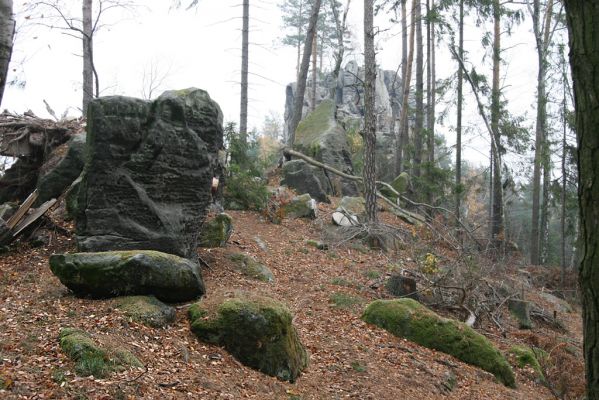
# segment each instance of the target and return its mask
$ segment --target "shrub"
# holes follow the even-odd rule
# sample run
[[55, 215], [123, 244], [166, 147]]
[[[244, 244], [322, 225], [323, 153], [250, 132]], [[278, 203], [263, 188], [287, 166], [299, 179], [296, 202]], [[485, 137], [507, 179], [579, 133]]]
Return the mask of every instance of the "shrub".
[[266, 186], [261, 179], [246, 172], [239, 171], [232, 174], [227, 180], [224, 192], [225, 203], [229, 209], [263, 210], [266, 206], [269, 197], [269, 193]]

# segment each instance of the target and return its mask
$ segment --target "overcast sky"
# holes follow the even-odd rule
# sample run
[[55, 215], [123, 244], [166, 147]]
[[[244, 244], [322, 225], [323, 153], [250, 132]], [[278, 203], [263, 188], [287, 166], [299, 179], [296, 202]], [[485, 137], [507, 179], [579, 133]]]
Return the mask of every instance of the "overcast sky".
[[[144, 0], [143, 5], [130, 12], [117, 11], [106, 16], [107, 25], [95, 37], [95, 55], [102, 96], [115, 94], [142, 97], [143, 75], [153, 66], [167, 76], [159, 92], [195, 86], [206, 90], [220, 104], [226, 120], [239, 121], [241, 17], [240, 0], [201, 0], [197, 8], [188, 11], [171, 9], [169, 0]], [[81, 99], [81, 42], [57, 30], [25, 23], [27, 14], [19, 13], [16, 20], [20, 27], [13, 58], [11, 75], [25, 81], [25, 88], [8, 87], [1, 107], [20, 113], [30, 109], [40, 116], [47, 116], [42, 99], [46, 100], [59, 115], [68, 110], [70, 115], [78, 115]], [[282, 115], [284, 110], [285, 85], [295, 79], [296, 49], [280, 45], [282, 30], [278, 0], [250, 0], [250, 52], [249, 127], [261, 128], [265, 116], [272, 111]], [[520, 115], [527, 114], [531, 122], [534, 115], [536, 58], [529, 21], [525, 21], [510, 38], [504, 39], [506, 65], [503, 66], [505, 95], [510, 102], [510, 109]], [[389, 23], [390, 15], [380, 15], [375, 22], [382, 30], [377, 39], [377, 62], [384, 69], [397, 70], [401, 52], [399, 28]], [[485, 164], [488, 156], [488, 139], [481, 119], [472, 106], [464, 120], [472, 130], [465, 143], [465, 158]], [[345, 59], [361, 61], [362, 37], [362, 1], [354, 0], [348, 16], [356, 50]], [[480, 63], [484, 54], [479, 50], [482, 31], [471, 25], [467, 30], [466, 45], [471, 51], [470, 58]], [[441, 43], [438, 52], [438, 79], [445, 79], [457, 68], [445, 49], [447, 44]], [[438, 127], [438, 133], [446, 135], [448, 144], [454, 144], [452, 128], [455, 118], [450, 112]], [[80, 1], [65, 0], [72, 8], [72, 16], [79, 17]], [[25, 1], [17, 0], [14, 7], [20, 11]], [[481, 65], [477, 72], [491, 73]], [[441, 113], [445, 107], [442, 103], [438, 108]]]

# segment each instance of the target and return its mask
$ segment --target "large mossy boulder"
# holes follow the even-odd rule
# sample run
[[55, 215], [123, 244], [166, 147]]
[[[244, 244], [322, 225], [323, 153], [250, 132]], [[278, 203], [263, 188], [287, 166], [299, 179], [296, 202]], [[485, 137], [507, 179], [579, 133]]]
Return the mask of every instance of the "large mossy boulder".
[[102, 298], [132, 295], [153, 295], [162, 301], [171, 302], [181, 302], [195, 299], [206, 293], [199, 266], [195, 263], [177, 256], [155, 251], [140, 251], [119, 251], [88, 253], [56, 254], [50, 257], [50, 268], [60, 281], [77, 295], [98, 298]]
[[281, 205], [281, 216], [285, 218], [316, 218], [318, 213], [316, 203], [309, 194], [306, 193], [299, 196], [294, 196], [288, 203]]
[[91, 336], [84, 331], [74, 328], [62, 328], [59, 334], [59, 345], [63, 352], [76, 363], [75, 368], [76, 374], [83, 376], [88, 376], [92, 375], [96, 378], [102, 378], [108, 375], [110, 372], [123, 370], [128, 367], [143, 367], [142, 363], [130, 352], [123, 348], [112, 344], [109, 346], [102, 345], [93, 340]]
[[241, 253], [235, 253], [228, 256], [229, 260], [233, 262], [235, 268], [244, 275], [251, 278], [264, 282], [271, 282], [274, 280], [274, 276], [270, 269], [249, 255]]
[[[327, 165], [347, 174], [354, 175], [346, 132], [336, 120], [335, 115], [336, 106], [334, 101], [329, 99], [323, 101], [309, 114], [301, 121], [296, 130], [293, 148]], [[343, 195], [356, 196], [359, 191], [355, 182], [323, 170], [326, 179], [320, 183], [328, 194], [339, 196]]]
[[42, 167], [36, 187], [38, 191], [38, 197], [35, 204], [39, 205], [53, 198], [58, 198], [78, 177], [82, 172], [85, 160], [85, 155], [86, 133], [74, 135], [66, 144], [59, 147], [52, 152], [49, 159]]
[[174, 308], [162, 302], [153, 296], [127, 296], [116, 299], [116, 307], [126, 316], [132, 320], [154, 328], [159, 328], [167, 326], [175, 321], [176, 313]]
[[298, 193], [306, 193], [318, 201], [328, 203], [330, 202], [325, 189], [325, 185], [326, 177], [323, 172], [307, 163], [303, 160], [292, 160], [283, 164], [282, 173], [283, 178], [280, 184], [286, 186], [294, 190]]
[[233, 232], [233, 221], [232, 217], [225, 213], [220, 213], [204, 223], [200, 235], [199, 242], [199, 246], [209, 248], [224, 247], [230, 238]]
[[196, 258], [197, 241], [211, 196], [212, 178], [222, 172], [218, 154], [223, 146], [222, 111], [204, 90], [192, 88], [187, 90], [167, 91], [151, 102], [133, 98], [114, 96], [95, 99], [89, 104], [87, 114], [87, 154], [83, 177], [78, 192], [75, 220], [77, 240], [80, 251], [132, 250], [136, 249], [155, 250], [192, 259]]
[[270, 298], [246, 294], [239, 294], [232, 298], [217, 300], [209, 303], [204, 301], [197, 303], [190, 307], [189, 314], [191, 329], [202, 341], [222, 346], [242, 363], [266, 374], [287, 381], [294, 382], [300, 374], [308, 365], [308, 355], [298, 336], [295, 328], [292, 324], [292, 314], [285, 305]]
[[346, 211], [353, 215], [360, 217], [366, 215], [366, 203], [364, 198], [360, 197], [344, 196], [340, 201], [337, 210], [340, 211]]
[[493, 374], [503, 384], [510, 387], [515, 387], [515, 379], [512, 369], [504, 357], [493, 345], [489, 340], [466, 325], [458, 321], [441, 317], [429, 309], [412, 299], [399, 299], [395, 300], [377, 300], [368, 305], [361, 318], [366, 322], [380, 327], [399, 337], [405, 338], [422, 346], [449, 354], [466, 363], [476, 366]]

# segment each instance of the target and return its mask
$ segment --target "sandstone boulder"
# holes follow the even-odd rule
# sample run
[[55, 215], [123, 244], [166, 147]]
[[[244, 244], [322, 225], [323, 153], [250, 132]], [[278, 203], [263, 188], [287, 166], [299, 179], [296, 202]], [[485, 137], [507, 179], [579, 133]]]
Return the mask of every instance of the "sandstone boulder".
[[222, 116], [220, 108], [203, 89], [168, 91], [152, 102], [120, 96], [105, 97], [93, 100], [88, 107], [87, 142], [88, 152], [83, 176], [77, 194], [75, 219], [78, 246], [81, 251], [132, 250], [137, 249], [156, 250], [192, 259], [196, 258], [197, 241], [210, 199], [212, 178], [221, 172], [218, 154], [223, 145]]

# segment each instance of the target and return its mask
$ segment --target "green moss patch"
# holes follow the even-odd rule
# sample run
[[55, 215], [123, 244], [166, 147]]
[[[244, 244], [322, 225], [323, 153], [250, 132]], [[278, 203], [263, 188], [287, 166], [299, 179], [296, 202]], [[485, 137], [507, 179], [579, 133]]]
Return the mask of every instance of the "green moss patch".
[[318, 145], [317, 143], [323, 132], [327, 131], [333, 125], [334, 117], [335, 105], [334, 101], [329, 99], [323, 101], [316, 107], [314, 111], [307, 115], [299, 124], [296, 130], [295, 141], [296, 144], [303, 148], [310, 148], [310, 153], [314, 154], [318, 152]]
[[416, 301], [411, 299], [399, 299], [395, 300], [377, 300], [368, 305], [361, 318], [366, 322], [380, 327], [399, 337], [405, 338], [425, 347], [440, 351], [451, 355], [462, 361], [492, 373], [503, 384], [510, 387], [515, 387], [515, 380], [514, 375], [508, 363], [504, 357], [493, 345], [489, 340], [461, 322], [455, 320], [443, 318]]
[[64, 328], [60, 331], [59, 338], [59, 343], [62, 350], [76, 363], [75, 370], [78, 375], [84, 376], [88, 376], [92, 375], [97, 378], [103, 378], [113, 371], [119, 371], [129, 366], [140, 367], [144, 365], [130, 352], [118, 347], [109, 349], [98, 344], [92, 339], [90, 335], [81, 330], [73, 328]]
[[163, 303], [153, 296], [129, 296], [118, 298], [116, 302], [116, 307], [121, 310], [124, 314], [132, 320], [154, 328], [163, 327], [175, 321], [176, 312], [174, 308]]
[[292, 322], [292, 315], [285, 305], [269, 298], [246, 294], [239, 294], [232, 298], [215, 300], [196, 303], [190, 307], [188, 313], [191, 324], [191, 330], [203, 341], [223, 346], [243, 364], [280, 379], [294, 382], [300, 374], [308, 365], [308, 355], [304, 347], [301, 343]]
[[228, 241], [233, 231], [233, 220], [227, 213], [221, 213], [203, 224], [199, 240], [199, 246], [209, 248], [224, 247]]
[[248, 255], [241, 253], [238, 253], [227, 256], [231, 260], [238, 271], [247, 276], [254, 279], [265, 282], [271, 282], [274, 280], [274, 276], [268, 267], [258, 261], [252, 257]]
[[538, 358], [537, 354], [542, 357], [547, 357], [547, 353], [540, 349], [534, 350], [529, 347], [525, 346], [513, 346], [508, 352], [515, 357], [516, 363], [519, 368], [524, 368], [527, 366], [531, 367], [537, 374], [540, 379], [545, 380]]

